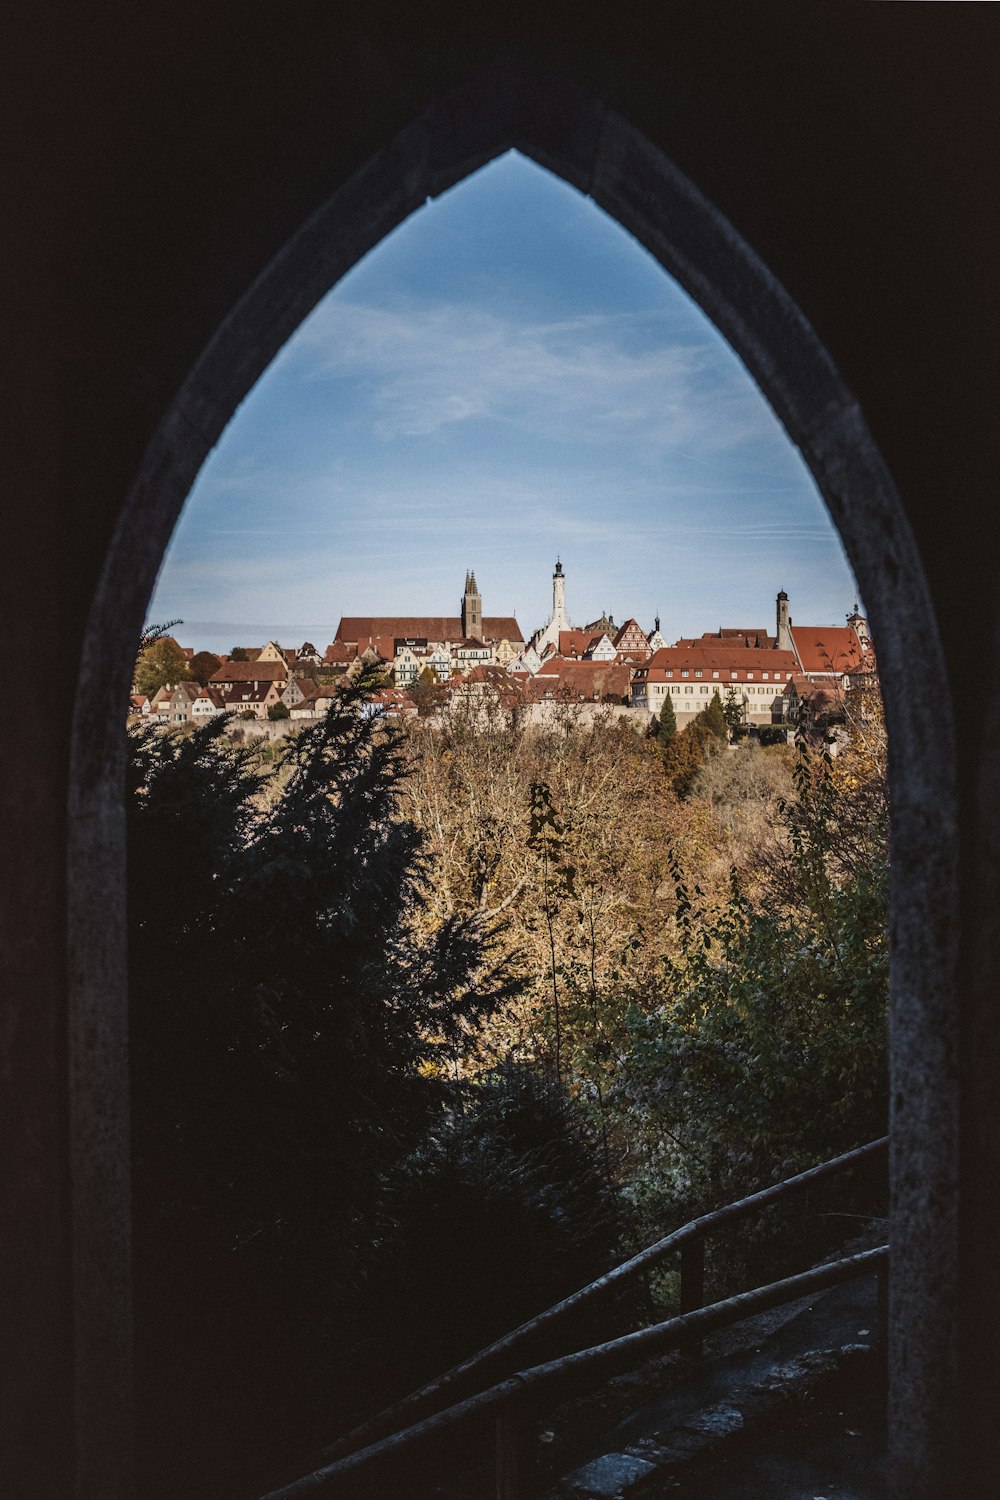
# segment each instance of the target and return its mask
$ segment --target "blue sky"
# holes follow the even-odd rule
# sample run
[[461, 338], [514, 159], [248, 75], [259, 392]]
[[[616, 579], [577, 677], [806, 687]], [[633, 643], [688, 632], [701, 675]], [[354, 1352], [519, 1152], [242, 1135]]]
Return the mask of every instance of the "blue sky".
[[856, 598], [854, 580], [812, 478], [737, 357], [689, 298], [621, 228], [576, 191], [512, 152], [416, 213], [342, 280], [306, 320], [238, 410], [193, 487], [161, 570], [147, 618], [185, 620], [175, 633], [182, 643], [217, 650], [278, 638], [285, 644], [331, 641], [341, 614], [456, 614], [467, 568], [474, 568], [487, 614], [515, 613], [526, 635], [547, 619], [555, 557], [564, 561], [569, 615], [580, 625], [608, 610], [619, 622], [634, 614], [647, 629], [657, 613], [667, 640], [724, 625], [771, 626], [777, 589], [788, 591], [794, 621], [840, 624]]

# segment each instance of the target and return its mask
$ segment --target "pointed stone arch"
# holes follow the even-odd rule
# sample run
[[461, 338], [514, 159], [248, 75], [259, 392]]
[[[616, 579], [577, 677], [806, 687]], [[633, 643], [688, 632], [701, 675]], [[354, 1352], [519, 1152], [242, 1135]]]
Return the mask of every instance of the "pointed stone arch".
[[[104, 1494], [125, 1494], [129, 1374], [127, 1092], [121, 717], [138, 629], [172, 528], [202, 463], [240, 402], [306, 315], [343, 274], [415, 209], [506, 150], [516, 149], [584, 192], [634, 236], [691, 295], [730, 342], [800, 449], [835, 520], [865, 597], [878, 647], [891, 738], [893, 811], [893, 1285], [893, 1470], [896, 1495], [945, 1494], [955, 1384], [949, 1324], [955, 1285], [956, 1096], [938, 1083], [955, 1077], [954, 916], [957, 899], [952, 723], [930, 686], [945, 670], [935, 615], [906, 513], [859, 407], [809, 323], [751, 248], [691, 182], [623, 116], [561, 76], [506, 64], [486, 71], [437, 103], [381, 148], [308, 219], [243, 295], [211, 338], [154, 434], [119, 516], [86, 631], [75, 703], [69, 813], [71, 1164], [74, 1218], [77, 1421], [98, 1468], [120, 1476]], [[930, 711], [937, 727], [932, 741], [923, 732]]]

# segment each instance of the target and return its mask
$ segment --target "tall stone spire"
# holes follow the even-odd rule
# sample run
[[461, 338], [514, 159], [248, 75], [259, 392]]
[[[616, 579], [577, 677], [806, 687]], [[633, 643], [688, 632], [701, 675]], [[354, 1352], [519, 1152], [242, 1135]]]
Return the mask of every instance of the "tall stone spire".
[[776, 649], [783, 650], [792, 650], [793, 646], [790, 632], [791, 620], [788, 607], [788, 596], [783, 589], [776, 596]]
[[470, 570], [466, 575], [465, 588], [461, 606], [462, 633], [464, 638], [482, 639], [482, 603], [476, 583], [474, 572]]

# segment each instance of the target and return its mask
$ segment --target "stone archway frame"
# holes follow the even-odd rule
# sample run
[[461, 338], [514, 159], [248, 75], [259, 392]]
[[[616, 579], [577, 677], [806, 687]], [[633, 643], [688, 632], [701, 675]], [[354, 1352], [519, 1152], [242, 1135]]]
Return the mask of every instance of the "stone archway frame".
[[953, 727], [936, 686], [947, 679], [933, 608], [907, 515], [858, 405], [805, 317], [730, 224], [636, 127], [564, 78], [509, 66], [480, 75], [435, 105], [382, 149], [307, 220], [219, 326], [156, 432], [123, 506], [88, 624], [75, 707], [69, 815], [70, 1028], [77, 1419], [81, 1467], [107, 1478], [97, 1490], [108, 1497], [129, 1493], [130, 1311], [122, 715], [138, 632], [169, 537], [200, 467], [241, 401], [312, 308], [355, 263], [416, 209], [512, 147], [579, 189], [634, 236], [687, 291], [731, 344], [804, 457], [833, 517], [869, 608], [878, 651], [890, 738], [893, 833], [891, 1454], [893, 1495], [945, 1495], [954, 1470], [957, 1123], [958, 1111], [954, 990], [957, 878]]

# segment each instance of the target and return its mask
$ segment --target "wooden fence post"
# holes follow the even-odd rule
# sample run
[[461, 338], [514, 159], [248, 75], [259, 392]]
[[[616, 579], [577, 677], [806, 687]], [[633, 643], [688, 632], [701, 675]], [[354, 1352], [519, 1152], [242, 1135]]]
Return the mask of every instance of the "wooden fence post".
[[889, 1284], [890, 1268], [888, 1260], [880, 1264], [877, 1273], [877, 1329], [878, 1343], [882, 1356], [886, 1355], [888, 1347], [889, 1325]]
[[533, 1411], [524, 1397], [506, 1403], [496, 1418], [496, 1500], [534, 1500], [535, 1419]]
[[[681, 1248], [681, 1270], [680, 1309], [681, 1315], [704, 1307], [705, 1278], [704, 1271], [705, 1244], [703, 1235], [686, 1241]], [[680, 1352], [688, 1357], [697, 1358], [703, 1354], [703, 1340], [700, 1334], [689, 1334], [679, 1344]]]

